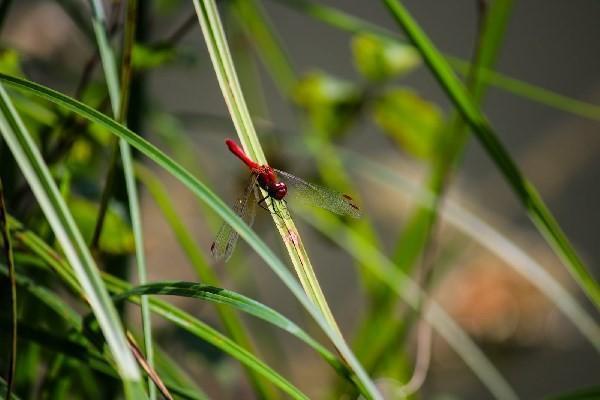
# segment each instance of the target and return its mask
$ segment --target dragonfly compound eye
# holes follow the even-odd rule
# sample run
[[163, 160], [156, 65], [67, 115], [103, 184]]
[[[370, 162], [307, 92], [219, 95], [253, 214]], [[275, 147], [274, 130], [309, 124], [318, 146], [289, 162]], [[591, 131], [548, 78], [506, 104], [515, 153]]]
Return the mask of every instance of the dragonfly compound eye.
[[285, 196], [287, 193], [287, 188], [286, 184], [282, 182], [279, 182], [275, 184], [273, 188], [272, 193], [269, 195], [277, 200], [282, 200]]

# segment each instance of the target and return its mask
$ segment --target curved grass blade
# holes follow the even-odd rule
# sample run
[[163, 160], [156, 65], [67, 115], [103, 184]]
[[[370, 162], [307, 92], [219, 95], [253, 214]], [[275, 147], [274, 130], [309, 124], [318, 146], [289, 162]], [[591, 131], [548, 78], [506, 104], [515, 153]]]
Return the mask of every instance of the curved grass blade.
[[[248, 155], [261, 164], [266, 164], [265, 156], [259, 141], [239, 83], [215, 0], [193, 0], [194, 5], [216, 75], [239, 138]], [[309, 298], [307, 303], [302, 302], [329, 337], [346, 362], [356, 375], [360, 384], [359, 389], [367, 399], [381, 399], [381, 395], [348, 345], [341, 333], [324, 295], [298, 231], [292, 219], [286, 217], [281, 224], [277, 223], [277, 211], [271, 203], [268, 207], [273, 214], [273, 218], [305, 293]], [[281, 212], [286, 212], [286, 205], [283, 202], [280, 206]], [[293, 293], [299, 297], [294, 288]], [[293, 288], [288, 285], [289, 290]]]
[[[35, 343], [47, 350], [70, 358], [70, 359], [79, 361], [83, 366], [88, 367], [106, 376], [119, 379], [119, 376], [114, 367], [107, 363], [101, 354], [92, 350], [83, 344], [84, 338], [77, 335], [75, 338], [56, 335], [52, 332], [34, 327], [29, 326], [25, 323], [21, 322], [20, 338], [26, 341]], [[164, 384], [172, 393], [183, 399], [196, 400], [205, 400], [209, 398], [204, 393], [193, 391], [174, 382], [168, 381]], [[5, 329], [4, 323], [0, 319], [0, 328]]]
[[158, 282], [133, 288], [114, 297], [115, 301], [126, 299], [133, 296], [148, 295], [165, 295], [186, 297], [200, 299], [219, 304], [229, 305], [272, 324], [295, 336], [317, 351], [330, 365], [344, 376], [348, 376], [349, 372], [345, 366], [330, 352], [326, 349], [297, 325], [278, 312], [252, 299], [232, 291], [208, 285], [181, 281], [173, 281], [171, 282]]
[[[600, 351], [600, 328], [593, 318], [565, 288], [521, 247], [490, 225], [449, 198], [445, 202], [445, 206], [438, 210], [444, 220], [465, 234], [474, 241], [494, 254], [517, 272], [522, 275], [561, 310], [564, 316], [569, 319], [581, 333], [596, 349]], [[434, 194], [428, 190], [414, 184], [410, 180], [395, 172], [354, 152], [342, 150], [349, 166], [362, 173], [368, 178], [380, 184], [388, 186], [400, 194], [411, 198], [423, 207], [430, 208], [435, 205]]]
[[81, 285], [114, 357], [127, 391], [139, 393], [141, 389], [140, 382], [140, 374], [134, 359], [129, 350], [123, 332], [123, 328], [99, 275], [98, 270], [72, 217], [36, 145], [13, 106], [4, 88], [0, 85], [0, 130], [37, 200], [73, 269], [77, 280]]
[[595, 306], [600, 309], [600, 286], [587, 269], [568, 239], [532, 184], [527, 181], [500, 141], [486, 118], [454, 73], [445, 59], [437, 50], [433, 44], [401, 3], [396, 0], [382, 0], [385, 4], [396, 21], [419, 51], [433, 74], [471, 128], [480, 142], [515, 193], [525, 208], [530, 218], [561, 260], [565, 266]]
[[[149, 303], [152, 311], [177, 325], [185, 330], [209, 343], [235, 358], [248, 367], [264, 377], [290, 396], [295, 399], [308, 399], [308, 397], [287, 380], [249, 352], [238, 345], [230, 339], [184, 311], [166, 302], [163, 302], [156, 299], [150, 299]], [[104, 275], [105, 281], [110, 290], [118, 294], [123, 291], [130, 290], [131, 286], [125, 282], [109, 275]], [[139, 304], [139, 301], [135, 300], [133, 301]]]
[[[280, 375], [252, 354], [216, 330], [182, 310], [168, 303], [153, 298], [149, 300], [150, 309], [154, 312], [201, 339], [220, 349], [270, 381], [294, 399], [308, 399], [301, 391]], [[23, 242], [33, 253], [37, 255], [54, 270], [58, 272], [59, 276], [67, 282], [72, 281], [72, 272], [67, 263], [58, 255], [53, 252], [51, 248], [34, 234], [28, 231], [19, 232], [20, 237], [24, 238]], [[117, 294], [132, 289], [131, 285], [126, 282], [107, 274], [103, 274], [103, 279], [109, 291]], [[139, 304], [139, 300], [134, 299], [135, 303]]]
[[518, 399], [517, 394], [492, 363], [481, 350], [444, 310], [441, 306], [431, 300], [425, 301], [427, 294], [403, 272], [397, 269], [394, 263], [370, 243], [354, 230], [343, 225], [338, 219], [331, 215], [315, 209], [310, 210], [306, 209], [300, 216], [311, 225], [341, 247], [358, 261], [364, 264], [380, 281], [391, 289], [410, 306], [417, 309], [423, 304], [428, 304], [423, 316], [439, 335], [443, 337], [458, 354], [493, 395], [496, 399]]
[[[168, 193], [160, 181], [150, 169], [145, 167], [139, 163], [135, 163], [136, 174], [160, 209], [185, 254], [198, 276], [199, 281], [214, 286], [219, 286], [219, 282], [217, 277], [211, 266], [207, 262], [205, 257], [195, 240], [177, 212]], [[253, 353], [254, 346], [249, 337], [242, 322], [236, 314], [230, 307], [222, 306], [217, 306], [216, 309], [226, 333], [238, 344]], [[255, 372], [249, 371], [250, 375]]]
[[[119, 378], [111, 359], [107, 360], [105, 356], [99, 353], [88, 345], [89, 341], [82, 332], [82, 317], [68, 305], [55, 293], [40, 285], [23, 275], [17, 274], [16, 281], [20, 288], [24, 289], [52, 311], [70, 327], [70, 333], [73, 337], [66, 338], [55, 336], [50, 332], [43, 331], [25, 324], [20, 333], [21, 338], [32, 340], [52, 350], [80, 360], [86, 365], [105, 374], [118, 379]], [[177, 370], [172, 362], [159, 352], [158, 364], [161, 369], [170, 372], [169, 379], [166, 383], [167, 388], [174, 393], [186, 398], [195, 399], [203, 399], [207, 396], [196, 387], [192, 392], [190, 383], [186, 381], [181, 371]], [[35, 260], [26, 260], [28, 264], [40, 267], [45, 267], [45, 263], [35, 256]], [[9, 274], [6, 266], [0, 265], [0, 273], [4, 275]], [[42, 261], [42, 266], [36, 263]]]
[[[125, 122], [128, 108], [132, 70], [132, 54], [136, 33], [138, 0], [128, 0], [127, 5], [124, 37], [121, 88], [120, 86], [114, 54], [108, 40], [108, 36], [105, 27], [105, 21], [103, 5], [100, 0], [91, 0], [93, 13], [93, 27], [105, 76], [113, 114], [119, 121]], [[145, 258], [139, 201], [133, 169], [131, 149], [125, 140], [119, 139], [119, 146], [122, 162], [135, 247], [136, 262], [139, 282], [143, 285], [147, 280], [147, 271]], [[144, 340], [145, 356], [150, 368], [154, 367], [153, 347], [150, 314], [146, 301], [142, 299], [141, 311]], [[108, 193], [103, 193], [96, 229], [97, 237], [99, 238], [106, 212], [109, 199]], [[110, 165], [104, 191], [112, 191], [112, 181], [115, 165]], [[149, 397], [152, 400], [156, 399], [156, 386], [149, 379], [148, 383]], [[116, 163], [118, 157], [112, 157], [112, 162]]]
[[[111, 132], [127, 140], [130, 144], [166, 170], [187, 187], [202, 200], [238, 232], [283, 282], [323, 330], [343, 355], [345, 360], [355, 365], [354, 372], [362, 370], [348, 346], [339, 333], [332, 328], [312, 302], [306, 296], [302, 289], [289, 272], [286, 267], [273, 252], [240, 218], [236, 216], [223, 201], [184, 168], [151, 144], [130, 130], [109, 117], [90, 107], [65, 95], [33, 82], [13, 77], [0, 73], [0, 81], [12, 86], [49, 100], [66, 108], [91, 121], [98, 123]], [[363, 370], [361, 382], [370, 381]]]

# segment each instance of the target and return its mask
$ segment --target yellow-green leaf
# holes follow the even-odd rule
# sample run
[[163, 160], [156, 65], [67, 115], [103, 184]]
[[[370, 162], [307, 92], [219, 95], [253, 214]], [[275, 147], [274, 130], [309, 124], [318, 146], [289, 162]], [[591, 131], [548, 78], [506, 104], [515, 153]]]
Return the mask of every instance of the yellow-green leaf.
[[354, 37], [352, 41], [352, 47], [356, 68], [362, 75], [371, 80], [376, 81], [380, 81], [403, 75], [415, 69], [420, 64], [421, 59], [418, 53], [413, 47], [403, 43], [386, 39], [372, 34], [362, 33]]
[[388, 91], [377, 100], [374, 107], [374, 117], [376, 122], [384, 132], [392, 138], [408, 153], [419, 158], [429, 160], [436, 156], [440, 140], [443, 117], [442, 113], [438, 107], [432, 103], [427, 101], [411, 90], [401, 88]]
[[314, 127], [324, 132], [335, 132], [339, 126], [343, 123], [347, 115], [354, 112], [360, 101], [360, 90], [353, 83], [341, 80], [322, 72], [312, 72], [300, 80], [293, 91], [293, 99], [300, 106], [305, 109], [309, 116]]

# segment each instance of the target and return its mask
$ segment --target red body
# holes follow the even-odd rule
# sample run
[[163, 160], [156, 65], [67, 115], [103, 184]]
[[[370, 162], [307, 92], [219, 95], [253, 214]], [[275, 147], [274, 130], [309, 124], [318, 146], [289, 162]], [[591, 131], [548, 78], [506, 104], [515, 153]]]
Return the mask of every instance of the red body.
[[267, 192], [269, 196], [277, 200], [282, 200], [287, 193], [287, 187], [284, 183], [279, 181], [275, 172], [269, 165], [261, 165], [250, 159], [238, 145], [233, 140], [227, 139], [226, 144], [231, 152], [247, 165], [251, 172], [257, 175], [257, 180], [260, 187]]

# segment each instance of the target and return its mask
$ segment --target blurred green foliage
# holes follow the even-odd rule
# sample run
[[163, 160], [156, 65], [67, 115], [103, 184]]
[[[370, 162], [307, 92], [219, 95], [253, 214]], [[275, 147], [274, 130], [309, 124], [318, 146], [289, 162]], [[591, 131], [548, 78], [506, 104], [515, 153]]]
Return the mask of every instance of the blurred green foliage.
[[383, 38], [370, 34], [358, 34], [352, 40], [352, 47], [354, 58], [354, 62], [358, 71], [366, 78], [375, 82], [379, 82], [402, 76], [410, 72], [419, 66], [421, 61], [419, 54], [412, 46]]

